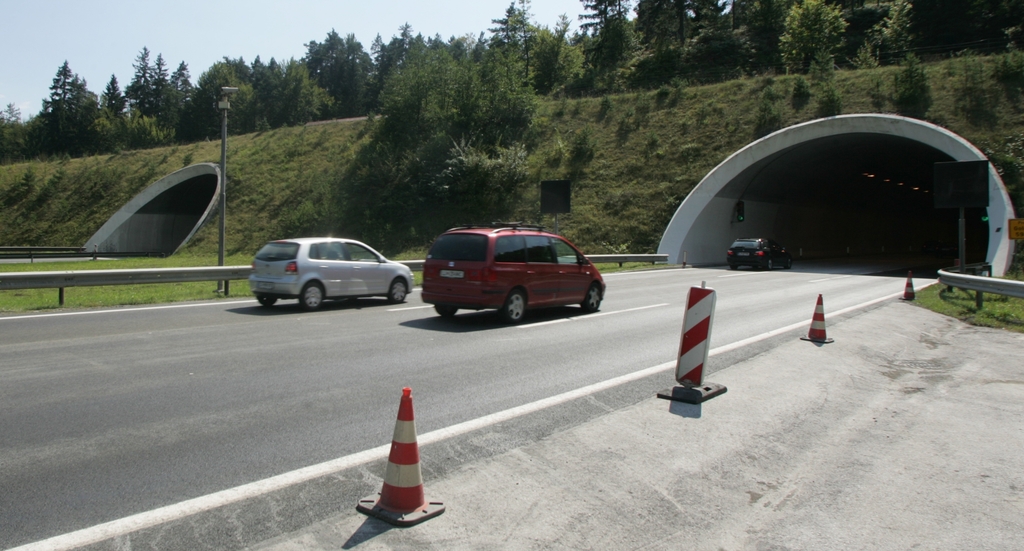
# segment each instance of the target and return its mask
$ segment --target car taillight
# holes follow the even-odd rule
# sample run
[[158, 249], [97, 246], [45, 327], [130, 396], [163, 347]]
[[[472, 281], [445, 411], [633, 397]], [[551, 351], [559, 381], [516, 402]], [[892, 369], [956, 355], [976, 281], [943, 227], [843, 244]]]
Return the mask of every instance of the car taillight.
[[728, 256], [730, 256], [734, 255], [734, 251], [730, 250], [728, 250], [727, 253]]
[[497, 272], [492, 269], [488, 267], [485, 267], [482, 272], [481, 281], [488, 282], [492, 283], [497, 281]]
[[296, 274], [298, 273], [297, 262], [293, 261], [287, 264], [285, 268], [285, 273], [292, 274]]
[[765, 256], [765, 252], [763, 251], [758, 251], [756, 254], [756, 256]]

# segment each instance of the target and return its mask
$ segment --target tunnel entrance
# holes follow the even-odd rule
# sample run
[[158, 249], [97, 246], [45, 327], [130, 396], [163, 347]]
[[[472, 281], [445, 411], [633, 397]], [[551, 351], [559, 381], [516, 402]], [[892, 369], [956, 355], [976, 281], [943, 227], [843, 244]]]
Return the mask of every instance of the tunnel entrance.
[[208, 162], [184, 168], [161, 179], [148, 187], [113, 215], [86, 244], [86, 250], [102, 252], [172, 254], [189, 240], [202, 225], [216, 205], [219, 191], [219, 167]]
[[[706, 265], [725, 264], [725, 252], [732, 240], [742, 237], [768, 237], [783, 243], [796, 258], [829, 258], [866, 255], [939, 255], [946, 266], [952, 265], [958, 236], [959, 209], [936, 209], [933, 205], [933, 164], [939, 162], [985, 159], [978, 150], [964, 140], [930, 123], [887, 115], [854, 115], [814, 121], [782, 130], [740, 150], [709, 173], [684, 201], [664, 234], [658, 253], [670, 255], [670, 262], [681, 263], [685, 252], [689, 264]], [[1004, 271], [1011, 252], [1000, 222], [1012, 217], [1012, 207], [996, 172], [990, 169], [990, 204], [988, 209], [966, 209], [967, 262], [989, 262]], [[737, 221], [736, 204], [743, 201], [744, 221]], [[982, 218], [990, 215], [992, 224]]]

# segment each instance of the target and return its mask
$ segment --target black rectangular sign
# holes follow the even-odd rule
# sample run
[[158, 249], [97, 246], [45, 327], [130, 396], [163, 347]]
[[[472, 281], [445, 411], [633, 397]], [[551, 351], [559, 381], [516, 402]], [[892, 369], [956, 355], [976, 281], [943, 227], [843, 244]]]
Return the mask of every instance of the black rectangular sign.
[[570, 180], [541, 181], [541, 212], [544, 214], [550, 214], [567, 213], [571, 212], [570, 207]]
[[966, 208], [979, 207], [983, 208], [989, 206], [989, 161], [963, 161], [961, 162], [942, 162], [934, 164], [934, 208]]

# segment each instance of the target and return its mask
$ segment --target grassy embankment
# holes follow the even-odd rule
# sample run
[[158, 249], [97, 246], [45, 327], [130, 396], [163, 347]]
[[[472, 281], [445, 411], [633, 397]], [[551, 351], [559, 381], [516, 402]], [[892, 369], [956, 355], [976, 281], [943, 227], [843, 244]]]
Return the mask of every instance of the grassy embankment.
[[[658, 90], [597, 98], [543, 100], [529, 137], [530, 177], [520, 190], [513, 218], [551, 225], [552, 220], [539, 214], [538, 180], [566, 178], [573, 180], [573, 213], [559, 216], [561, 232], [589, 253], [654, 252], [665, 226], [686, 194], [718, 163], [767, 131], [820, 117], [822, 88], [811, 81], [809, 97], [794, 93], [810, 77], [784, 76], [772, 78], [750, 78], [699, 87], [667, 86]], [[228, 264], [245, 264], [266, 240], [304, 234], [344, 234], [344, 229], [327, 227], [333, 199], [344, 196], [347, 170], [365, 138], [363, 121], [281, 129], [229, 138]], [[78, 159], [62, 159], [0, 166], [0, 245], [76, 245], [84, 242], [125, 202], [155, 180], [188, 164], [219, 161], [219, 143], [202, 143]], [[961, 134], [985, 152], [1002, 172], [1019, 211], [1022, 203], [1021, 167], [1024, 162], [1024, 111], [1021, 82], [1000, 80], [995, 69], [1000, 57], [962, 58], [925, 65], [930, 88], [924, 119]], [[895, 112], [893, 81], [899, 67], [835, 73], [835, 87], [842, 99], [842, 113]], [[118, 290], [101, 299], [84, 299], [100, 287], [68, 290], [68, 307], [214, 298], [211, 284], [192, 284], [197, 290], [161, 292], [154, 285]], [[210, 222], [183, 251], [159, 265], [215, 264], [218, 226]], [[0, 311], [56, 307], [56, 290], [42, 290], [38, 301], [28, 299], [32, 292], [0, 292]], [[423, 258], [427, 243], [412, 250], [382, 252], [396, 259]], [[241, 295], [247, 286], [234, 285], [232, 294]], [[126, 266], [120, 261], [102, 267]]]

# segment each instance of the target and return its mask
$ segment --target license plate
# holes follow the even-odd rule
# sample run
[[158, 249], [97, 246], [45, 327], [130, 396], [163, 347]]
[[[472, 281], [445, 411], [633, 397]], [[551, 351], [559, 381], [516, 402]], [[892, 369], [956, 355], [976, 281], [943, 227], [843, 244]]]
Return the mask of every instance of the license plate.
[[270, 282], [258, 282], [258, 287], [259, 289], [270, 290], [274, 288], [274, 284]]
[[458, 270], [440, 270], [440, 276], [444, 278], [464, 278], [464, 271]]
[[748, 252], [738, 252], [737, 255], [740, 256], [748, 256], [751, 254]]

